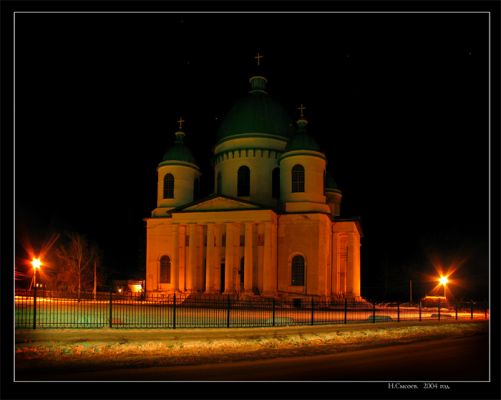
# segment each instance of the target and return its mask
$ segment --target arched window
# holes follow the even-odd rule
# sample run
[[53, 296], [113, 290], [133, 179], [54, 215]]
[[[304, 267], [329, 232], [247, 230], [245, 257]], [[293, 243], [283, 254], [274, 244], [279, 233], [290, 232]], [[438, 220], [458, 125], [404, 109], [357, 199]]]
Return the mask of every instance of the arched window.
[[170, 198], [174, 198], [174, 176], [169, 173], [164, 176], [164, 195], [164, 199]]
[[305, 173], [304, 168], [303, 166], [298, 164], [299, 165], [295, 165], [292, 169], [292, 192], [304, 192], [305, 190]]
[[193, 193], [193, 201], [198, 200], [199, 196], [199, 190], [200, 188], [199, 179], [197, 176], [194, 180]]
[[278, 167], [273, 169], [272, 174], [272, 197], [275, 198], [279, 198], [280, 196], [280, 170]]
[[250, 196], [250, 169], [246, 166], [242, 166], [238, 169], [237, 190], [237, 196]]
[[222, 192], [222, 176], [221, 172], [218, 172], [217, 177], [216, 188], [216, 192], [217, 194], [221, 194]]
[[292, 260], [291, 273], [291, 285], [294, 286], [304, 286], [305, 268], [304, 262], [304, 258], [299, 255], [295, 255]]
[[160, 283], [167, 283], [167, 284], [171, 282], [171, 264], [170, 257], [165, 255], [160, 258]]

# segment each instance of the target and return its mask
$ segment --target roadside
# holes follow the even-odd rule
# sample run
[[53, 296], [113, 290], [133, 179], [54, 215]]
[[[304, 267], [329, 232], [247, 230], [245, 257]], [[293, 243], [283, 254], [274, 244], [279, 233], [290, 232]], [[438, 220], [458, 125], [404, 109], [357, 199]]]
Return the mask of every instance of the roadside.
[[56, 375], [58, 369], [71, 369], [75, 371], [98, 370], [113, 368], [135, 368], [190, 365], [270, 359], [280, 357], [296, 357], [338, 353], [357, 349], [378, 347], [444, 338], [455, 338], [488, 333], [488, 322], [476, 322], [448, 321], [444, 322], [413, 322], [342, 325], [265, 328], [201, 329], [158, 330], [150, 329], [120, 329], [16, 330], [16, 372], [50, 368]]

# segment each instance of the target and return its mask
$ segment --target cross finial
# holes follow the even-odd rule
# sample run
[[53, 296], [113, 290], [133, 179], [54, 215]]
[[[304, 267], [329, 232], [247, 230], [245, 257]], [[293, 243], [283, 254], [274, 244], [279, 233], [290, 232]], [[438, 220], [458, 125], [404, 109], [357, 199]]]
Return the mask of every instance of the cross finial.
[[304, 111], [306, 108], [302, 103], [299, 108], [298, 106], [298, 110], [300, 110], [300, 118], [302, 118], [303, 120], [304, 116]]
[[177, 119], [177, 121], [179, 124], [179, 130], [182, 130], [183, 126], [183, 124], [185, 121], [181, 116], [178, 121]]
[[257, 66], [260, 66], [260, 59], [264, 57], [258, 52], [256, 56], [254, 57], [257, 61]]

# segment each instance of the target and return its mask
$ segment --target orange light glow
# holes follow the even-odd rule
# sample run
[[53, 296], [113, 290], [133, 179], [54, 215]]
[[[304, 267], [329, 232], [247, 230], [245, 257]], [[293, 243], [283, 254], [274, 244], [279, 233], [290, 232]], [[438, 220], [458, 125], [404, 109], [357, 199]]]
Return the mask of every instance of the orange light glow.
[[444, 286], [449, 282], [447, 276], [441, 276], [439, 280], [440, 284]]
[[32, 262], [31, 263], [34, 269], [36, 270], [40, 269], [40, 268], [42, 264], [42, 263], [39, 258], [33, 258]]

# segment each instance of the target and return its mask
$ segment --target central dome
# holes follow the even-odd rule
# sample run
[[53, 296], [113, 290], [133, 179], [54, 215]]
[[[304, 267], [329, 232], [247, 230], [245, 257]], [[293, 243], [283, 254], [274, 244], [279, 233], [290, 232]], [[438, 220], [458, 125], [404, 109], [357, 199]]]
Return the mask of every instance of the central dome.
[[237, 102], [225, 117], [217, 133], [217, 141], [220, 142], [234, 136], [258, 134], [273, 135], [282, 137], [287, 140], [294, 134], [293, 122], [283, 107], [274, 99], [268, 95], [264, 88], [266, 80], [264, 77], [253, 77], [250, 79], [251, 89], [248, 95]]

